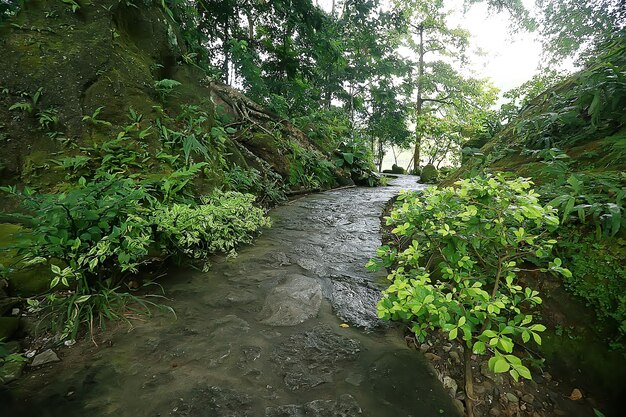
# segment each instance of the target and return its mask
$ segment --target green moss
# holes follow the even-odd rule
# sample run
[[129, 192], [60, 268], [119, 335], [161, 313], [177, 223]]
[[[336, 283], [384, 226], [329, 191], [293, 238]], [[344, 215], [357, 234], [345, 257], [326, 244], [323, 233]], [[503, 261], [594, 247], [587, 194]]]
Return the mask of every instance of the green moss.
[[0, 340], [7, 340], [11, 338], [15, 334], [19, 328], [19, 319], [15, 317], [0, 317]]
[[424, 183], [433, 183], [437, 182], [438, 178], [438, 170], [431, 164], [427, 164], [421, 171], [420, 180]]

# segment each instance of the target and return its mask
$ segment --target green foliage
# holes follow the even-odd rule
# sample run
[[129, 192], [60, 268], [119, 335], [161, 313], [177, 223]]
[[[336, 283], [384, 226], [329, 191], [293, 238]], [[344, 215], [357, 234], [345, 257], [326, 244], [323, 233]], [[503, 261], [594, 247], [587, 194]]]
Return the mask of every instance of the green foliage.
[[269, 219], [264, 216], [264, 210], [253, 206], [255, 196], [233, 192], [222, 192], [216, 191], [209, 196], [202, 198], [199, 205], [174, 204], [169, 206], [157, 205], [154, 214], [154, 220], [159, 241], [169, 252], [182, 254], [192, 259], [205, 259], [211, 254], [220, 252], [225, 253], [233, 253], [235, 248], [239, 245], [252, 242], [252, 238], [261, 228], [270, 226]]
[[571, 226], [564, 230], [558, 248], [563, 258], [567, 259], [569, 268], [573, 275], [564, 279], [566, 287], [569, 291], [583, 299], [596, 313], [599, 318], [605, 321], [611, 331], [617, 328], [618, 339], [622, 339], [626, 334], [626, 242], [622, 239], [617, 238], [597, 240], [592, 236], [581, 234], [579, 230]]
[[[180, 114], [175, 120], [161, 119], [157, 119], [157, 129], [163, 142], [174, 150], [182, 151], [186, 165], [194, 161], [194, 157], [213, 162], [218, 166], [224, 166], [225, 164], [223, 145], [226, 137], [226, 133], [223, 127], [215, 126], [211, 126], [211, 118], [208, 112], [200, 106], [194, 105], [183, 105]], [[177, 125], [175, 129], [167, 127], [166, 122], [171, 125]], [[213, 154], [210, 151], [213, 146], [218, 151]]]
[[225, 183], [228, 188], [232, 190], [244, 193], [251, 193], [256, 195], [260, 204], [265, 204], [272, 205], [281, 203], [286, 201], [285, 187], [282, 184], [282, 178], [277, 174], [270, 172], [263, 175], [257, 170], [253, 168], [245, 169], [235, 165], [225, 173]]
[[[52, 323], [63, 338], [74, 338], [81, 325], [86, 323], [90, 326], [107, 319], [122, 318], [122, 308], [146, 312], [155, 304], [144, 298], [140, 299], [119, 289], [122, 283], [139, 272], [140, 267], [155, 260], [148, 256], [149, 252], [182, 258], [203, 259], [216, 252], [234, 253], [236, 246], [249, 242], [260, 229], [270, 225], [262, 209], [253, 207], [254, 196], [247, 194], [217, 192], [195, 204], [167, 203], [180, 188], [163, 185], [166, 200], [158, 201], [158, 192], [129, 178], [109, 175], [89, 182], [82, 178], [77, 186], [62, 194], [39, 195], [26, 188], [21, 194], [13, 188], [4, 189], [22, 200], [23, 207], [32, 215], [33, 233], [20, 245], [21, 265], [25, 267], [41, 263], [50, 265], [53, 277], [50, 283], [50, 290], [60, 290], [33, 302], [31, 307], [48, 310], [54, 319]], [[184, 184], [198, 167], [190, 166], [180, 180]]]
[[87, 115], [83, 116], [82, 121], [85, 121], [95, 126], [99, 126], [100, 125], [109, 127], [113, 125], [109, 122], [98, 118], [100, 114], [104, 108], [104, 106], [103, 106], [96, 108], [92, 115]]
[[309, 149], [303, 147], [295, 141], [289, 141], [287, 144], [290, 153], [289, 158], [290, 167], [289, 178], [289, 185], [294, 186], [302, 186], [308, 189], [330, 188], [335, 182], [334, 170], [336, 166], [328, 160], [317, 150]]
[[181, 83], [175, 80], [169, 79], [162, 79], [154, 83], [154, 87], [157, 92], [161, 98], [161, 100], [165, 100], [165, 98], [173, 92], [175, 87], [181, 86]]
[[518, 275], [531, 262], [543, 271], [549, 270], [571, 278], [571, 272], [563, 267], [560, 259], [548, 260], [556, 241], [549, 238], [549, 234], [559, 226], [555, 209], [539, 204], [539, 196], [531, 188], [531, 182], [522, 178], [510, 179], [498, 174], [459, 181], [452, 187], [440, 188], [430, 187], [421, 194], [403, 193], [387, 221], [388, 225], [396, 226], [393, 232], [408, 244], [402, 248], [381, 247], [378, 252], [380, 259], [370, 261], [369, 267], [394, 267], [388, 278], [392, 283], [377, 306], [380, 318], [410, 322], [412, 330], [420, 341], [424, 341], [429, 330], [440, 329], [447, 333], [450, 340], [458, 339], [475, 353], [492, 355], [488, 365], [495, 373], [508, 372], [516, 380], [520, 377], [531, 379], [530, 371], [514, 353], [515, 345], [533, 340], [541, 344], [540, 334], [546, 326], [533, 323], [532, 308], [542, 302], [536, 290], [520, 285]]
[[341, 143], [338, 150], [335, 154], [334, 162], [337, 167], [349, 170], [352, 180], [357, 184], [370, 186], [371, 187], [379, 185], [380, 178], [372, 161], [371, 153], [363, 142], [351, 141]]
[[623, 68], [626, 63], [626, 37], [619, 37], [609, 42], [605, 43], [598, 52], [598, 57], [588, 63], [588, 67], [566, 82], [559, 85], [546, 103], [540, 102], [536, 105], [542, 105], [541, 111], [528, 114], [522, 119], [514, 120], [515, 132], [520, 136], [520, 144], [531, 149], [563, 148], [600, 137], [600, 135], [615, 132], [617, 128], [625, 123], [626, 119], [622, 111], [626, 103], [626, 73]]
[[26, 101], [18, 102], [9, 107], [8, 111], [13, 111], [17, 110], [29, 113], [33, 113], [37, 108], [38, 104], [43, 93], [43, 87], [41, 87], [31, 96], [28, 94], [22, 94], [30, 98], [30, 101]]

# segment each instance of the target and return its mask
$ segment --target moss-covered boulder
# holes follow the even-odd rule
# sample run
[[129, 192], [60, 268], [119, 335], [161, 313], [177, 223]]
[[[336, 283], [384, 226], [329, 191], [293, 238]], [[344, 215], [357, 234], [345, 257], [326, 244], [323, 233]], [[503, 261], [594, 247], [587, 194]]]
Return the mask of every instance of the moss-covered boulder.
[[420, 176], [421, 182], [426, 183], [435, 183], [438, 181], [439, 175], [437, 168], [433, 165], [432, 164], [428, 164], [421, 170], [421, 174]]
[[391, 173], [402, 175], [400, 174], [405, 174], [405, 169], [395, 164], [392, 165]]

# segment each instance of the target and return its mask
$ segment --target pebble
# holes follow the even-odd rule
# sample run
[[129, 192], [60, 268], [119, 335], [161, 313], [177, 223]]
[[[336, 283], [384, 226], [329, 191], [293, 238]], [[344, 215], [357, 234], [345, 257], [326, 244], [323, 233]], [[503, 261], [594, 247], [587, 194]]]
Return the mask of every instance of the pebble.
[[525, 394], [522, 396], [522, 400], [527, 403], [532, 404], [534, 400], [534, 396], [531, 394]]
[[444, 388], [448, 389], [450, 393], [451, 396], [454, 397], [457, 391], [458, 387], [458, 385], [456, 381], [452, 378], [448, 376], [444, 376], [443, 380], [443, 384]]
[[506, 393], [506, 395], [505, 396], [508, 401], [512, 403], [518, 403], [519, 400], [517, 396], [516, 396], [512, 393]]
[[489, 414], [489, 415], [493, 417], [497, 417], [501, 415], [501, 412], [499, 408], [498, 407], [494, 407], [490, 409]]
[[461, 361], [459, 353], [455, 351], [450, 351], [449, 355], [457, 364], [460, 363], [461, 363]]
[[430, 345], [429, 345], [425, 343], [424, 343], [420, 345], [420, 351], [424, 352], [423, 353], [427, 352], [430, 348]]
[[428, 352], [427, 351], [424, 355], [428, 360], [433, 361], [438, 361], [442, 359], [441, 357], [435, 354]]

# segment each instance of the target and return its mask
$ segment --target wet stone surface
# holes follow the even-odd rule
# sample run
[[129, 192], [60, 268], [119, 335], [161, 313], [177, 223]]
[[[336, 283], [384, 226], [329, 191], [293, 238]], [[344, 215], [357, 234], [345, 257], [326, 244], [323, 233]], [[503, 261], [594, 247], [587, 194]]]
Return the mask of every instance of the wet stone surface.
[[278, 417], [332, 417], [357, 416], [380, 417], [427, 417], [459, 415], [450, 398], [422, 358], [403, 344], [400, 330], [376, 319], [375, 308], [385, 277], [368, 273], [363, 266], [380, 245], [380, 215], [385, 203], [403, 188], [419, 188], [413, 177], [399, 177], [391, 187], [346, 189], [307, 196], [271, 211], [273, 225], [253, 245], [242, 249], [236, 258], [214, 258], [209, 273], [178, 269], [161, 281], [177, 317], [162, 312], [149, 319], [134, 322], [132, 332], [122, 325], [102, 333], [98, 347], [86, 340], [60, 352], [61, 362], [31, 369], [25, 378], [12, 382], [10, 396], [3, 402], [2, 417], [24, 416], [51, 417], [81, 417], [88, 415], [107, 417], [155, 417], [164, 416], [223, 417], [231, 416]]

